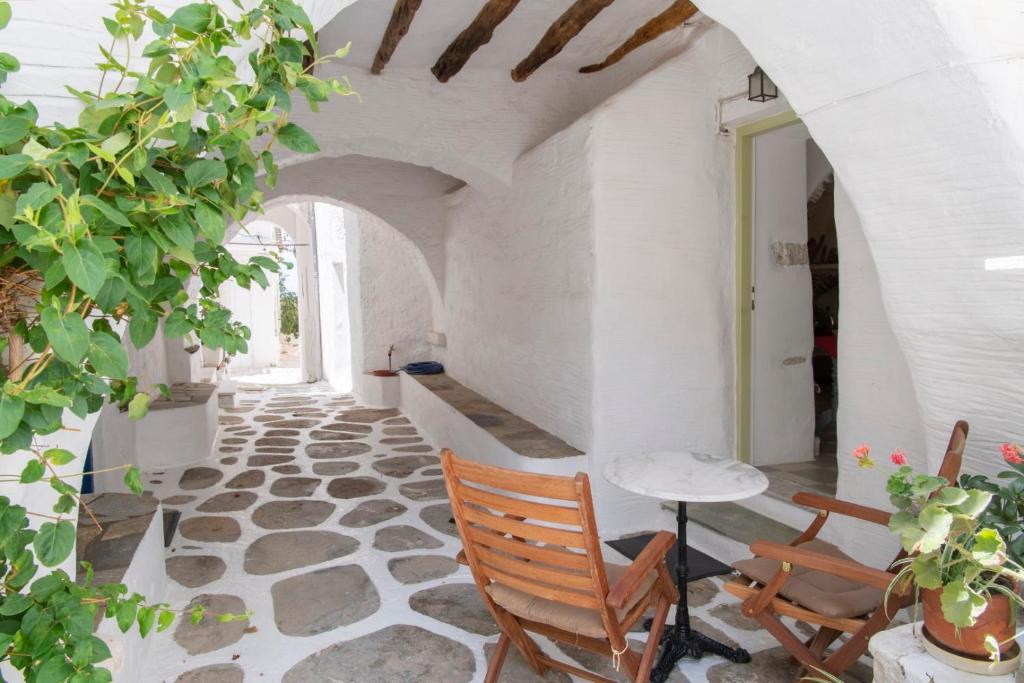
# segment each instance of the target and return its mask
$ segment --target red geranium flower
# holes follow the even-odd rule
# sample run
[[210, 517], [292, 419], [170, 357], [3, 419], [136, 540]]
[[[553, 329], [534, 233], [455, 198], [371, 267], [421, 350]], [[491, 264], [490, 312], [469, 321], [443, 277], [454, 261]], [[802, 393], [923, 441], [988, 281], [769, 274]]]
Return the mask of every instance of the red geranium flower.
[[1024, 457], [1022, 457], [1022, 450], [1020, 445], [1015, 443], [1004, 443], [1001, 447], [1002, 455], [1005, 461], [1010, 464], [1016, 465], [1024, 463]]
[[854, 449], [852, 453], [853, 457], [858, 461], [858, 467], [863, 468], [869, 468], [874, 467], [875, 463], [869, 456], [870, 448], [867, 444], [862, 444]]

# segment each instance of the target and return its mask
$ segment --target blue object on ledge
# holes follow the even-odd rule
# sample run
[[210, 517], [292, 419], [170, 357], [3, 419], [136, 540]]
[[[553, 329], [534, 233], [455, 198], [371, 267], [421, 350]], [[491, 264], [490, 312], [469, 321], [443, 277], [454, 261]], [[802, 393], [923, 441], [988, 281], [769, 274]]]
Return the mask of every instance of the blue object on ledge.
[[402, 368], [407, 374], [414, 375], [419, 375], [440, 374], [444, 372], [444, 368], [441, 363], [432, 361], [419, 362], [409, 363]]

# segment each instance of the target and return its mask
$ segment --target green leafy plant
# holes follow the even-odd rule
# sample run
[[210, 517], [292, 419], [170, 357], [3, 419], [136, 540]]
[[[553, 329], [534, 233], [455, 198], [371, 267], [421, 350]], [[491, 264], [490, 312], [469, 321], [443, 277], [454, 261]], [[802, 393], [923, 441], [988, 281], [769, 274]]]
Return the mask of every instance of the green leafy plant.
[[[1013, 605], [1024, 605], [1024, 600], [1016, 592], [1015, 585], [1024, 578], [1024, 569], [1008, 556], [1006, 542], [997, 529], [984, 525], [981, 520], [992, 499], [992, 492], [952, 486], [945, 478], [914, 473], [911, 467], [902, 464], [888, 480], [887, 488], [892, 504], [899, 510], [890, 517], [889, 529], [900, 538], [903, 549], [911, 555], [896, 563], [901, 567], [890, 588], [905, 587], [911, 579], [919, 588], [941, 590], [941, 610], [946, 621], [958, 628], [974, 626], [994, 594], [1006, 595]], [[986, 648], [994, 658], [998, 658], [1000, 643], [992, 636], [986, 636]]]
[[1010, 468], [996, 474], [997, 482], [983, 475], [963, 474], [960, 479], [960, 485], [965, 488], [978, 489], [992, 494], [992, 500], [979, 519], [982, 525], [996, 529], [1007, 544], [1007, 551], [1011, 559], [1019, 565], [1024, 565], [1024, 459], [1019, 445], [1012, 443], [1004, 443], [1001, 448], [1004, 460]]
[[[300, 91], [313, 110], [333, 94], [352, 95], [348, 82], [315, 78], [313, 68], [336, 55], [320, 57], [310, 20], [294, 0], [259, 0], [248, 10], [237, 0], [230, 16], [213, 2], [189, 3], [167, 16], [145, 0], [118, 0], [104, 23], [112, 38], [98, 66], [103, 76], [97, 93], [69, 89], [83, 104], [77, 123], [41, 125], [36, 107], [0, 96], [0, 346], [5, 355], [0, 382], [0, 453], [28, 451], [34, 455], [16, 480], [26, 485], [46, 479], [59, 496], [52, 511], [29, 510], [0, 497], [0, 656], [33, 683], [110, 681], [109, 671], [95, 665], [111, 655], [92, 628], [98, 613], [115, 620], [122, 632], [136, 624], [142, 635], [170, 626], [176, 613], [167, 605], [149, 603], [120, 584], [95, 586], [88, 566], [82, 586], [57, 567], [69, 557], [74, 544], [79, 491], [55, 469], [75, 457], [65, 449], [44, 447], [39, 439], [62, 430], [67, 412], [83, 418], [111, 400], [136, 420], [144, 416], [153, 397], [167, 387], [143, 387], [130, 375], [125, 343], [144, 349], [158, 333], [234, 353], [246, 350], [249, 334], [217, 301], [218, 288], [230, 278], [243, 287], [267, 285], [267, 273], [280, 269], [277, 260], [260, 255], [243, 264], [232, 258], [222, 243], [229, 224], [263, 208], [261, 182], [273, 187], [277, 172], [273, 151], [276, 142], [301, 154], [319, 151], [313, 137], [290, 119], [293, 92]], [[20, 66], [15, 56], [0, 52], [0, 83]], [[124, 483], [137, 494], [143, 490], [138, 471], [129, 468]], [[10, 4], [0, 1], [0, 29], [11, 20]], [[33, 530], [30, 515], [47, 520]], [[204, 610], [196, 608], [189, 617], [201, 621]], [[145, 35], [148, 41], [139, 52], [136, 43]], [[239, 76], [238, 58], [249, 76]]]
[[280, 288], [280, 331], [283, 335], [295, 338], [299, 333], [298, 308], [298, 301], [297, 294], [287, 289], [282, 281]]

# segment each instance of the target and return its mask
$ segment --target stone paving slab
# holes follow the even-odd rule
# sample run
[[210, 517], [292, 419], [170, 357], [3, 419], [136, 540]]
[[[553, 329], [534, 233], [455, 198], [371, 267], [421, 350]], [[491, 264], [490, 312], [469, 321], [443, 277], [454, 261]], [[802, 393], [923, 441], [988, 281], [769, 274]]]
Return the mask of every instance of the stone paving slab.
[[[209, 462], [144, 475], [158, 498], [183, 514], [178, 532], [166, 552], [169, 577], [166, 601], [179, 608], [200, 601], [215, 612], [247, 613], [242, 620], [223, 623], [209, 618], [197, 627], [181, 624], [154, 635], [144, 680], [156, 683], [331, 682], [482, 682], [497, 638], [497, 628], [483, 604], [467, 568], [453, 561], [461, 547], [437, 464], [438, 446], [398, 411], [366, 408], [317, 384], [267, 388], [239, 385], [240, 408], [219, 416], [223, 431]], [[759, 683], [790, 672], [771, 651], [776, 642], [747, 622], [716, 579], [694, 583], [690, 592], [695, 621], [722, 638], [740, 642], [757, 654], [753, 666], [728, 665], [714, 658], [685, 663], [669, 680]], [[542, 639], [539, 644], [548, 656], [625, 680], [611, 669], [609, 660], [561, 649]], [[576, 681], [558, 671], [537, 678], [513, 647], [499, 681]], [[646, 633], [630, 634], [640, 648]]]

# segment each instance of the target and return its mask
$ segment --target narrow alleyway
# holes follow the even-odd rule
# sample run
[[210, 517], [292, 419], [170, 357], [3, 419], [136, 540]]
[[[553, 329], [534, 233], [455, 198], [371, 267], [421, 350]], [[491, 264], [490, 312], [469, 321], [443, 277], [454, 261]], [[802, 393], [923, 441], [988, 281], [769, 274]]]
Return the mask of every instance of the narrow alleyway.
[[[176, 607], [202, 603], [213, 612], [252, 613], [248, 619], [222, 624], [211, 618], [196, 626], [183, 622], [154, 637], [145, 680], [183, 683], [308, 682], [440, 681], [454, 683], [482, 680], [498, 631], [478, 596], [467, 569], [453, 562], [459, 548], [439, 470], [436, 445], [396, 410], [367, 409], [321, 385], [263, 386], [242, 384], [237, 407], [221, 409], [222, 431], [211, 462], [186, 468], [145, 473], [145, 480], [167, 509], [181, 510], [182, 516], [171, 547], [167, 548], [168, 601]], [[713, 658], [685, 664], [686, 679], [677, 673], [673, 681], [778, 681], [792, 674], [783, 654], [752, 622], [740, 616], [735, 603], [711, 579], [691, 584], [690, 599], [701, 630], [730, 642], [736, 637], [752, 650], [772, 648], [756, 655], [753, 665], [733, 665]], [[604, 675], [615, 676], [605, 659], [545, 642], [541, 645], [554, 656], [569, 658]], [[513, 653], [501, 679], [518, 683], [538, 680]], [[564, 673], [548, 673], [548, 681], [569, 681]], [[608, 548], [606, 560], [624, 561]]]

